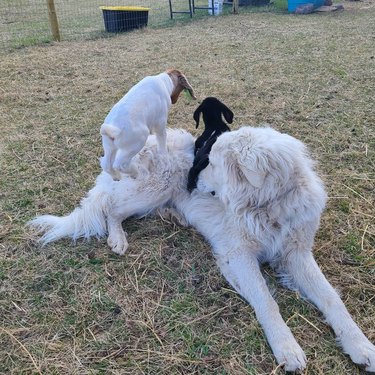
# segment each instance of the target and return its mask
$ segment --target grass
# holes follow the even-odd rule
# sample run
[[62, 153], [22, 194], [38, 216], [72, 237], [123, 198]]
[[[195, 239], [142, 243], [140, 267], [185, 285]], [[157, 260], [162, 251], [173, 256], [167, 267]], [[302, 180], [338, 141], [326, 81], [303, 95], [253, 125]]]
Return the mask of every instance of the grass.
[[[54, 43], [9, 51], [0, 61], [0, 159], [2, 175], [0, 182], [0, 374], [281, 374], [251, 307], [234, 292], [218, 271], [208, 245], [195, 230], [177, 228], [156, 218], [130, 219], [123, 224], [129, 236], [130, 248], [123, 258], [109, 252], [105, 238], [88, 242], [63, 240], [42, 249], [24, 225], [27, 220], [41, 213], [65, 214], [71, 211], [93, 184], [99, 171], [98, 159], [102, 152], [99, 127], [112, 105], [135, 83], [148, 74], [154, 74], [172, 66], [185, 71], [200, 100], [210, 95], [219, 97], [234, 111], [235, 117], [234, 129], [244, 124], [258, 125], [267, 122], [305, 142], [316, 159], [330, 198], [314, 245], [317, 261], [332, 284], [339, 289], [347, 307], [371, 341], [375, 340], [375, 271], [374, 180], [375, 148], [373, 92], [373, 44], [369, 33], [375, 14], [374, 4], [365, 1], [345, 4], [346, 11], [297, 17], [289, 14], [257, 13], [208, 18], [161, 29], [140, 30], [107, 39]], [[363, 374], [337, 347], [332, 333], [317, 310], [297, 294], [280, 287], [273, 272], [266, 266], [264, 273], [284, 317], [308, 357], [307, 374]], [[199, 135], [191, 115], [198, 104], [183, 97], [170, 111], [169, 126], [181, 127]]]

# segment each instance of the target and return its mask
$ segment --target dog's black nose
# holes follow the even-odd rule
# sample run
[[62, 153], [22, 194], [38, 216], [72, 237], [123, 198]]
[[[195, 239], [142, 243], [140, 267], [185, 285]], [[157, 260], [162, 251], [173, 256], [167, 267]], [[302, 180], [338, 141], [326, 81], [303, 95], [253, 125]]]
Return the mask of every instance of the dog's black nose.
[[215, 196], [215, 191], [212, 191], [211, 194], [213, 196]]

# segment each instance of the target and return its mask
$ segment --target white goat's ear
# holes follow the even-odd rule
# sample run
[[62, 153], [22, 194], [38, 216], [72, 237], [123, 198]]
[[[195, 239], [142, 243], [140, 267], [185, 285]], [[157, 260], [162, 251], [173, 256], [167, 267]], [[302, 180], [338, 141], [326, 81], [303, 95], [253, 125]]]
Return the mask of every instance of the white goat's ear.
[[174, 104], [176, 103], [180, 94], [183, 90], [188, 90], [186, 91], [190, 94], [191, 98], [196, 99], [192, 86], [191, 86], [186, 77], [183, 73], [178, 70], [174, 69], [168, 69], [167, 72], [174, 84], [174, 89], [171, 95], [171, 100], [173, 105]]
[[195, 95], [192, 87], [188, 81], [185, 75], [181, 73], [178, 78], [179, 85], [181, 85], [184, 90], [187, 90], [190, 95], [192, 99], [196, 99], [196, 97]]
[[239, 168], [240, 170], [243, 174], [250, 184], [256, 188], [260, 188], [263, 186], [264, 182], [266, 176], [265, 173], [249, 169], [249, 168], [239, 164]]

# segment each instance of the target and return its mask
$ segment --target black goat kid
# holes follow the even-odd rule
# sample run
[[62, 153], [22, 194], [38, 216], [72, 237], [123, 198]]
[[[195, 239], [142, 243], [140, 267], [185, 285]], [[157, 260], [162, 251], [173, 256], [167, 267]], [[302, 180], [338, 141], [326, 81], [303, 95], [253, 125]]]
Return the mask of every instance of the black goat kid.
[[196, 128], [198, 128], [200, 119], [200, 115], [202, 114], [205, 125], [205, 129], [201, 136], [196, 140], [195, 145], [195, 153], [197, 153], [197, 150], [202, 147], [207, 140], [212, 136], [218, 136], [223, 133], [230, 130], [228, 126], [222, 119], [222, 114], [226, 120], [230, 125], [233, 121], [233, 112], [225, 105], [221, 101], [214, 97], [206, 97], [202, 102], [197, 108], [194, 113], [193, 117], [196, 123]]
[[195, 157], [192, 168], [189, 170], [187, 189], [191, 192], [196, 186], [199, 174], [204, 168], [206, 168], [209, 162], [209, 153], [218, 136], [225, 132], [230, 130], [227, 124], [222, 120], [222, 114], [226, 120], [230, 125], [233, 121], [233, 112], [217, 98], [211, 97], [206, 97], [195, 111], [193, 117], [196, 122], [196, 129], [199, 125], [200, 115], [202, 114], [205, 125], [205, 129], [201, 136], [195, 141]]

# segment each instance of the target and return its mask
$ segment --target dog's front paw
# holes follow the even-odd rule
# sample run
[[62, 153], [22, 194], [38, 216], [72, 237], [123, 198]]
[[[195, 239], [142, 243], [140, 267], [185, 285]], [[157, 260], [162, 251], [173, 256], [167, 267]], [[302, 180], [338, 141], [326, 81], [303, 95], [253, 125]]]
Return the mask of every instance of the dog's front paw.
[[300, 373], [301, 371], [305, 369], [307, 360], [305, 354], [301, 348], [296, 341], [292, 342], [293, 341], [286, 341], [281, 343], [279, 347], [274, 352], [276, 359], [279, 364], [284, 364], [285, 371], [292, 372]]
[[349, 335], [341, 338], [341, 344], [343, 348], [344, 352], [348, 354], [353, 362], [359, 365], [364, 367], [366, 371], [370, 372], [375, 373], [375, 346], [361, 333], [355, 336]]
[[125, 233], [121, 232], [123, 233], [113, 233], [108, 236], [107, 242], [109, 246], [113, 252], [120, 255], [124, 255], [129, 246]]
[[177, 211], [173, 208], [169, 207], [164, 207], [166, 208], [161, 208], [157, 210], [157, 212], [161, 217], [163, 219], [169, 221], [174, 224], [180, 226], [184, 227], [188, 227], [188, 223], [184, 217]]

